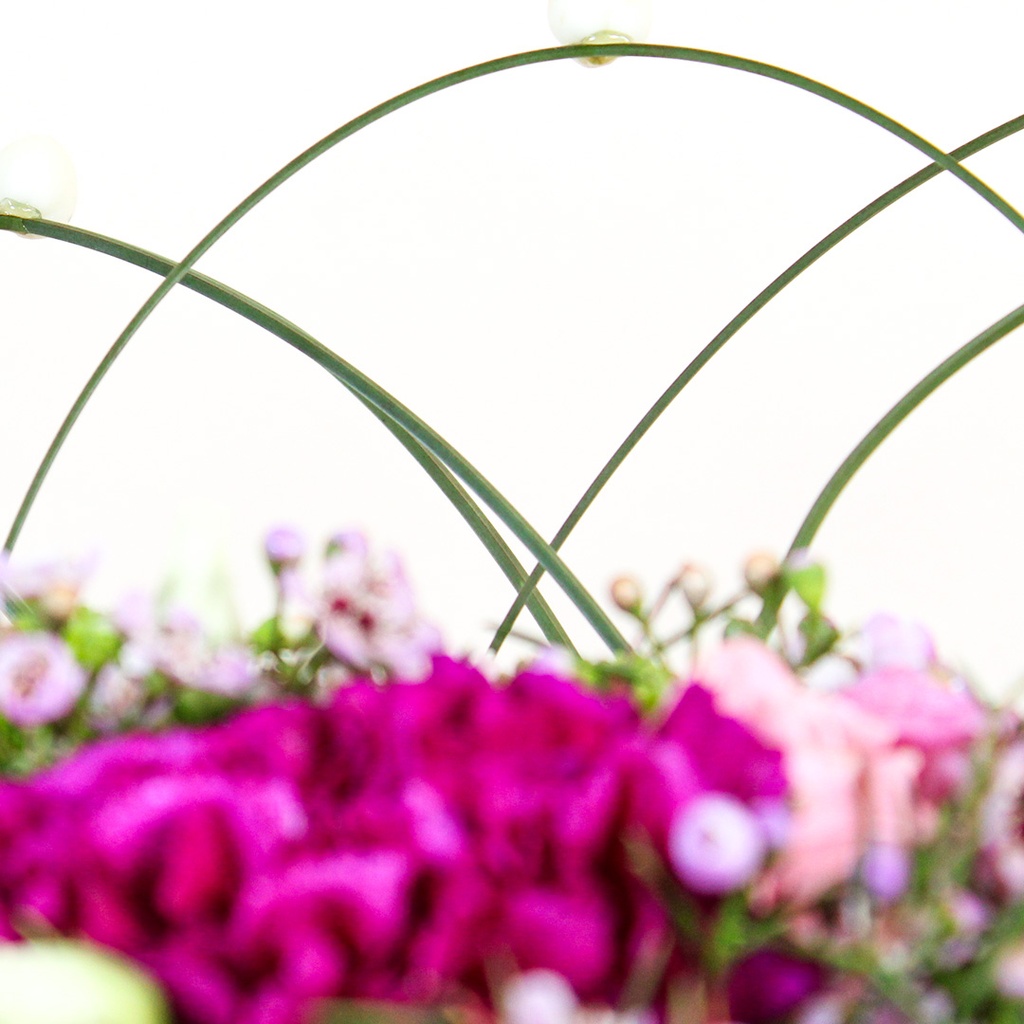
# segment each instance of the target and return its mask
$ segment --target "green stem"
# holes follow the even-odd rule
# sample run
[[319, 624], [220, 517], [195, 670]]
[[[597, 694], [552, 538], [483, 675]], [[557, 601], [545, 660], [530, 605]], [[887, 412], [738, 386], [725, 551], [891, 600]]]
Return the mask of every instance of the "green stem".
[[[456, 478], [406, 430], [358, 393], [353, 392], [420, 464], [474, 531], [514, 588], [519, 589], [526, 579], [525, 570], [505, 541]], [[297, 348], [347, 387], [347, 381], [335, 354], [307, 333], [261, 304], [213, 279], [191, 271], [181, 282], [183, 286], [235, 312]], [[110, 256], [157, 274], [166, 275], [174, 265], [173, 261], [118, 240], [64, 224], [38, 220], [31, 223], [33, 232]], [[530, 610], [548, 642], [573, 650], [569, 637], [540, 594]], [[0, 229], [19, 230], [11, 218], [0, 217]]]
[[[4, 549], [12, 547], [58, 452], [101, 380], [146, 319], [210, 248], [251, 210], [297, 172], [344, 139], [409, 104], [472, 79], [526, 65], [578, 58], [635, 56], [678, 60], [721, 66], [773, 79], [822, 97], [866, 119], [920, 150], [942, 167], [953, 173], [1024, 233], [1024, 219], [1002, 197], [934, 145], [887, 116], [837, 90], [800, 75], [767, 64], [718, 53], [687, 48], [623, 43], [577, 45], [516, 54], [463, 69], [423, 84], [377, 106], [326, 136], [280, 169], [221, 220], [166, 277], [136, 313], [99, 364], [65, 418], [38, 469], [17, 514]], [[420, 442], [462, 479], [502, 520], [554, 578], [611, 649], [620, 650], [628, 646], [616, 628], [555, 552], [508, 501], [472, 466], [408, 410], [359, 373], [351, 386], [411, 432]]]
[[[737, 332], [788, 285], [837, 244], [884, 210], [942, 172], [943, 168], [934, 162], [909, 177], [867, 205], [827, 235], [778, 276], [739, 312], [698, 354], [664, 392], [628, 435], [589, 486], [552, 539], [551, 546], [558, 551], [618, 468], [647, 432], [698, 373]], [[955, 160], [963, 160], [1024, 128], [1024, 114], [986, 132], [950, 153]], [[537, 565], [516, 598], [492, 639], [491, 647], [495, 652], [500, 648], [521, 612], [525, 602], [544, 574], [543, 566]]]
[[[941, 385], [980, 354], [1024, 323], [1024, 305], [1021, 305], [972, 339], [944, 360], [914, 386], [879, 420], [850, 453], [831, 477], [816, 499], [800, 526], [790, 546], [789, 553], [808, 547], [844, 488], [869, 457], [889, 436], [904, 419]], [[768, 628], [775, 622], [784, 593], [781, 588], [777, 595], [766, 599], [758, 624]]]

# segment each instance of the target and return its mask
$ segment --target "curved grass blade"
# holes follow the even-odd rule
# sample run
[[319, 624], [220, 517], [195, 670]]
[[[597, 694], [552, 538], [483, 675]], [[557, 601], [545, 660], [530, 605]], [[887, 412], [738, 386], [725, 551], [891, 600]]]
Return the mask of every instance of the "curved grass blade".
[[[1024, 323], [1024, 305], [1021, 305], [954, 352], [917, 383], [879, 420], [850, 453], [831, 477], [816, 499], [800, 526], [790, 546], [789, 553], [808, 547], [841, 493], [859, 469], [905, 418], [940, 386], [975, 358]], [[774, 625], [784, 593], [767, 598], [758, 621], [760, 627], [766, 632]]]
[[[471, 527], [514, 588], [521, 589], [526, 579], [525, 569], [499, 533], [455, 477], [404, 428], [392, 421], [359, 394], [357, 398], [376, 416], [426, 471]], [[193, 271], [182, 280], [182, 285], [230, 309], [289, 343], [301, 337], [305, 346], [300, 349], [341, 383], [346, 384], [345, 377], [336, 369], [334, 353], [296, 326], [263, 305], [211, 278]], [[124, 242], [65, 224], [34, 219], [31, 224], [33, 233], [67, 242], [117, 258], [132, 265], [163, 275], [175, 267], [173, 261]], [[538, 594], [536, 603], [531, 604], [530, 611], [547, 641], [575, 652], [569, 637], [542, 596]], [[0, 229], [19, 230], [12, 218], [0, 218]]]
[[[722, 66], [773, 79], [825, 98], [865, 118], [918, 149], [963, 181], [1024, 233], [1024, 218], [991, 188], [934, 145], [886, 115], [826, 85], [778, 67], [710, 51], [629, 43], [585, 44], [522, 53], [472, 66], [420, 85], [369, 110], [319, 141], [280, 169], [221, 220], [166, 277], [129, 322], [100, 363], [62, 423], [30, 485], [4, 546], [10, 551], [55, 457], [94, 391], [131, 338], [172, 289], [212, 246], [254, 207], [297, 172], [344, 139], [397, 110], [437, 92], [476, 78], [522, 66], [581, 57], [630, 56], [671, 59]], [[363, 377], [360, 384], [384, 403], [371, 398], [378, 407], [404, 421], [403, 425], [467, 484], [490, 507], [547, 570], [613, 651], [627, 646], [623, 637], [554, 551], [498, 491], [446, 443], [406, 409], [380, 393], [373, 382]]]
[[[933, 162], [907, 178], [867, 205], [822, 239], [777, 277], [750, 302], [707, 344], [663, 393], [628, 435], [589, 486], [552, 539], [551, 546], [558, 551], [617, 469], [674, 400], [713, 357], [737, 332], [789, 284], [837, 244], [884, 210], [942, 172], [943, 168]], [[986, 132], [951, 152], [950, 156], [959, 162], [1024, 129], [1024, 114]], [[497, 652], [511, 631], [526, 601], [544, 574], [543, 567], [538, 564], [532, 571], [526, 585], [521, 589], [491, 641], [490, 650]]]

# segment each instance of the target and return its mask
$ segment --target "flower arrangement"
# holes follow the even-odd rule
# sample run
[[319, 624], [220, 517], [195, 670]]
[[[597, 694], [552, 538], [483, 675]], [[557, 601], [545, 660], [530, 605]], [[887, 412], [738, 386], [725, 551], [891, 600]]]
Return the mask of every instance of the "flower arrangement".
[[[89, 247], [159, 274], [163, 279], [96, 369], [47, 452], [16, 516], [0, 559], [0, 1024], [89, 1024], [93, 1021], [195, 1024], [596, 1024], [1013, 1024], [1024, 1013], [1024, 723], [1015, 711], [986, 703], [919, 624], [882, 613], [851, 634], [825, 614], [825, 573], [807, 550], [843, 487], [895, 427], [945, 380], [1024, 321], [1024, 306], [1013, 310], [937, 366], [869, 431], [820, 493], [781, 563], [766, 554], [749, 559], [740, 591], [720, 600], [702, 569], [685, 565], [652, 600], [627, 576], [610, 588], [621, 628], [565, 563], [559, 549], [606, 482], [653, 423], [740, 326], [833, 246], [933, 176], [948, 171], [1021, 231], [1024, 217], [959, 161], [1024, 128], [1019, 117], [949, 153], [839, 91], [774, 66], [717, 53], [642, 43], [651, 15], [644, 0], [551, 0], [551, 26], [564, 46], [482, 63], [414, 88], [343, 126], [280, 169], [177, 262], [66, 224], [76, 193], [67, 158], [47, 140], [29, 139], [0, 152], [0, 229]], [[769, 284], [679, 375], [623, 442], [550, 542], [450, 443], [374, 381], [279, 314], [192, 268], [251, 208], [327, 150], [385, 115], [463, 81], [531, 64], [571, 59], [596, 68], [624, 56], [707, 63], [772, 79], [841, 105], [918, 149], [930, 162], [838, 227]], [[272, 612], [245, 636], [215, 637], [194, 612], [136, 593], [106, 613], [83, 601], [87, 563], [25, 566], [10, 554], [55, 457], [110, 366], [177, 283], [241, 314], [315, 360], [385, 425], [455, 506], [514, 587], [517, 597], [491, 643], [496, 652], [527, 608], [541, 633], [531, 657], [504, 674], [450, 649], [419, 612], [400, 563], [353, 530], [332, 536], [313, 567], [302, 535], [286, 526], [267, 534], [264, 553], [275, 586]], [[536, 587], [549, 574], [609, 648], [607, 658], [583, 657]], [[538, 559], [529, 573], [490, 518], [491, 513]]]
[[[847, 637], [822, 613], [824, 574], [807, 558], [751, 558], [742, 592], [716, 603], [705, 574], [688, 565], [650, 602], [628, 577], [615, 581], [612, 599], [635, 623], [641, 638], [628, 655], [591, 663], [546, 646], [509, 678], [491, 679], [469, 661], [446, 655], [438, 633], [418, 617], [400, 566], [351, 531], [330, 539], [315, 588], [302, 577], [303, 544], [294, 529], [276, 529], [265, 546], [277, 593], [274, 614], [242, 641], [214, 645], [193, 616], [132, 598], [107, 616], [81, 602], [79, 565], [3, 571], [12, 618], [0, 637], [0, 712], [4, 717], [0, 806], [0, 932], [60, 968], [79, 942], [124, 956], [159, 982], [178, 1020], [193, 1024], [419, 1019], [570, 1023], [606, 1013], [609, 1020], [679, 1022], [1012, 1021], [1024, 998], [1020, 805], [1024, 788], [1024, 725], [1013, 713], [987, 708], [940, 658], [923, 626], [881, 614]], [[782, 588], [791, 594], [778, 623], [766, 632], [749, 612]], [[150, 993], [147, 1021], [164, 1013]]]

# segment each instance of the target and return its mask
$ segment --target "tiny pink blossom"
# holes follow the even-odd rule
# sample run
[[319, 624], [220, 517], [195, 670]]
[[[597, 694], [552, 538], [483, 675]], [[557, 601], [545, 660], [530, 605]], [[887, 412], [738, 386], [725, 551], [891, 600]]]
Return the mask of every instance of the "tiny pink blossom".
[[411, 588], [395, 555], [370, 552], [361, 534], [344, 534], [334, 539], [324, 569], [324, 587], [317, 623], [324, 644], [338, 659], [358, 672], [379, 668], [406, 679], [419, 679], [429, 671], [432, 655], [440, 647], [440, 637], [436, 630], [421, 620], [417, 614]]
[[47, 614], [62, 620], [68, 618], [78, 603], [80, 593], [87, 579], [94, 570], [97, 559], [95, 554], [77, 560], [69, 559], [13, 565], [9, 553], [3, 551], [0, 555], [0, 595], [28, 601], [37, 601]]
[[985, 727], [985, 716], [977, 701], [968, 694], [941, 683], [926, 672], [902, 667], [887, 667], [865, 674], [857, 683], [843, 691], [843, 697], [868, 712], [890, 724], [896, 731], [900, 742], [928, 752], [966, 746], [980, 736]]
[[259, 670], [251, 653], [243, 648], [226, 648], [213, 653], [198, 670], [192, 680], [192, 685], [197, 689], [234, 698], [241, 697], [252, 690], [259, 678]]
[[923, 670], [934, 664], [936, 656], [934, 642], [929, 632], [921, 623], [901, 618], [889, 613], [877, 613], [866, 622], [861, 632], [862, 658], [865, 668], [869, 670], [893, 667]]
[[22, 726], [34, 726], [54, 721], [69, 713], [86, 686], [86, 675], [62, 640], [49, 633], [10, 634], [0, 642], [0, 711], [9, 721]]

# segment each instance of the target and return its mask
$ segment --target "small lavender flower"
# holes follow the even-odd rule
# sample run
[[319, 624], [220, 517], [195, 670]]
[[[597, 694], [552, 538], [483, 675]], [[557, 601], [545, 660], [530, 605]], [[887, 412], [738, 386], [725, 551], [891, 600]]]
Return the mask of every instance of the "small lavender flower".
[[863, 856], [860, 869], [862, 881], [870, 894], [881, 904], [889, 904], [898, 900], [906, 891], [909, 885], [911, 871], [910, 858], [905, 850], [893, 844], [876, 844], [869, 848]]
[[254, 688], [259, 678], [258, 668], [251, 653], [242, 648], [227, 648], [216, 652], [200, 667], [191, 683], [195, 688], [229, 697], [236, 698], [243, 696]]
[[935, 662], [936, 654], [934, 643], [930, 634], [922, 624], [887, 613], [877, 613], [866, 622], [861, 632], [862, 658], [866, 669], [871, 670], [887, 667], [901, 667], [920, 670], [924, 670]]
[[751, 881], [763, 863], [766, 852], [764, 829], [753, 813], [739, 799], [723, 793], [706, 793], [695, 798], [674, 817], [668, 838], [669, 856], [681, 880], [691, 889], [704, 895], [720, 895], [742, 888]]
[[89, 697], [89, 712], [93, 725], [102, 730], [114, 729], [141, 710], [145, 700], [145, 687], [139, 677], [126, 671], [120, 664], [106, 664], [99, 672]]
[[0, 642], [0, 713], [16, 725], [35, 726], [55, 721], [67, 714], [84, 691], [86, 683], [86, 673], [75, 661], [67, 645], [58, 637], [41, 633], [10, 634]]
[[300, 561], [306, 550], [306, 545], [303, 536], [293, 527], [286, 525], [281, 525], [270, 530], [267, 534], [264, 541], [264, 551], [273, 571], [277, 573], [284, 569], [293, 567]]
[[67, 619], [78, 605], [80, 593], [87, 579], [95, 567], [96, 557], [91, 556], [77, 560], [68, 559], [16, 566], [12, 564], [8, 552], [0, 553], [0, 595], [38, 602], [46, 614], [60, 621]]

